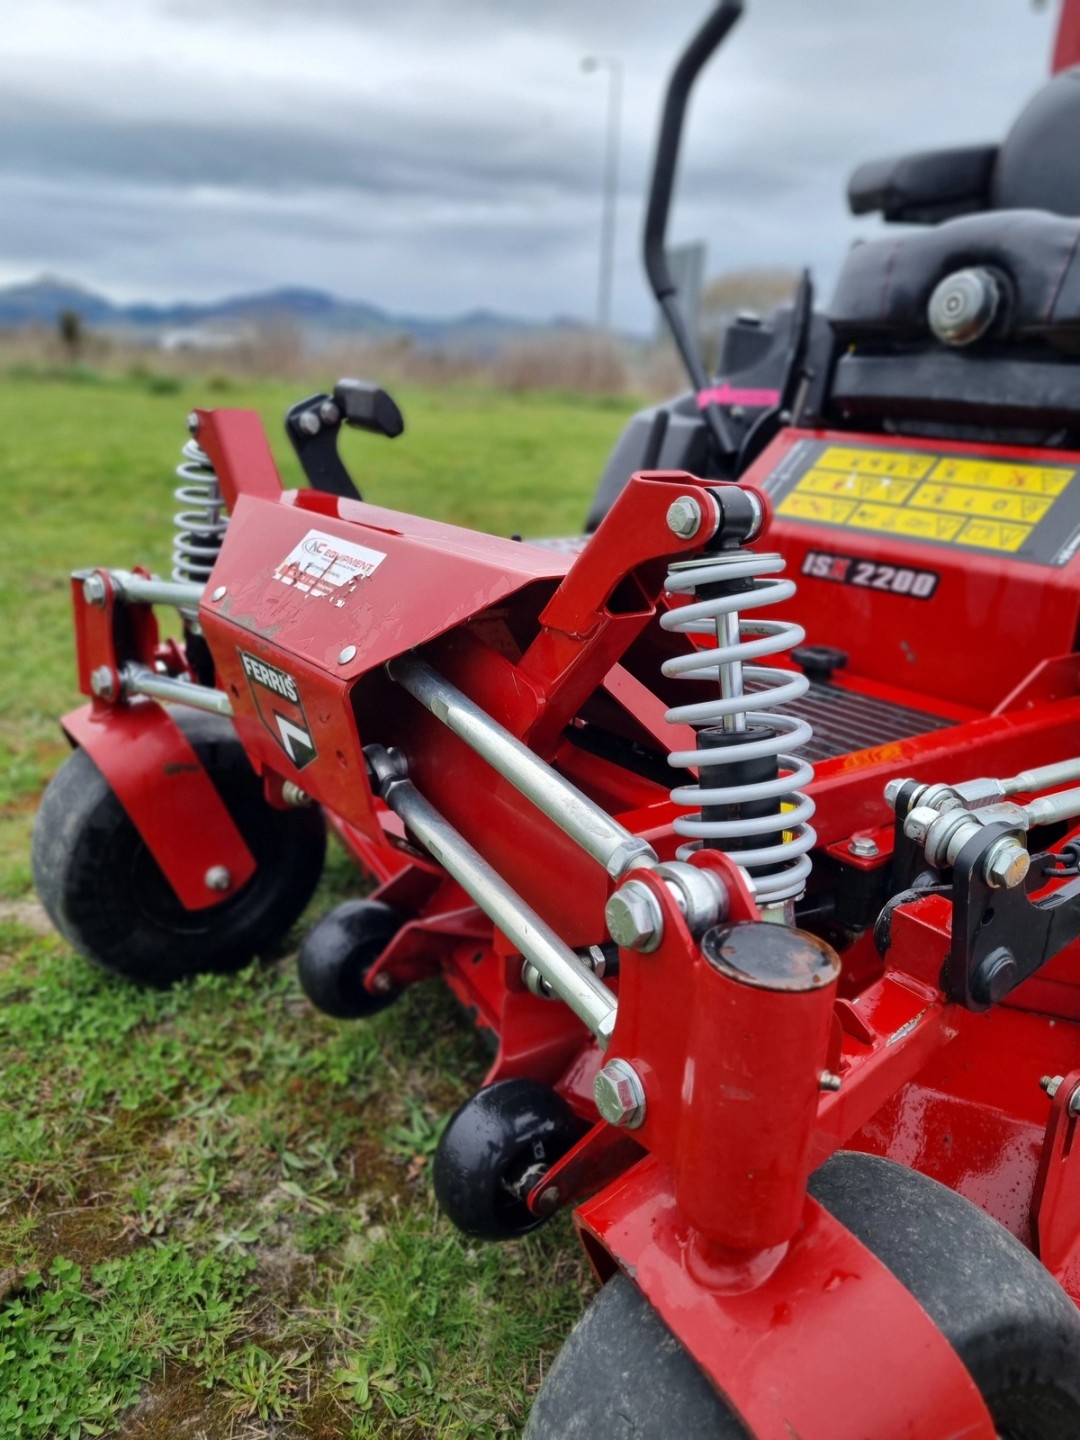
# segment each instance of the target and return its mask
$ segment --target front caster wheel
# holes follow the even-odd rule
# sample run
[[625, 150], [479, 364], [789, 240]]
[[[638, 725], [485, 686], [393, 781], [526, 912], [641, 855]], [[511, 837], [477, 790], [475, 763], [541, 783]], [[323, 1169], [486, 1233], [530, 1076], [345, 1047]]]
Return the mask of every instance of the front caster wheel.
[[479, 1091], [456, 1110], [439, 1142], [432, 1171], [438, 1203], [453, 1223], [467, 1235], [490, 1240], [511, 1239], [527, 1233], [544, 1222], [527, 1208], [527, 1196], [551, 1166], [580, 1139], [586, 1127], [557, 1092], [535, 1081], [521, 1078], [500, 1081]]
[[305, 936], [298, 956], [298, 974], [304, 992], [316, 1007], [325, 1013], [340, 1019], [365, 1018], [383, 1009], [397, 997], [393, 989], [376, 995], [366, 987], [366, 979], [373, 965], [404, 923], [403, 918], [397, 911], [379, 901], [355, 900], [343, 903], [321, 919]]
[[[199, 973], [234, 971], [281, 941], [307, 905], [321, 874], [325, 852], [325, 823], [318, 809], [277, 810], [270, 806], [232, 725], [222, 717], [179, 709], [171, 713], [192, 746], [256, 860], [256, 871], [241, 889], [218, 904], [194, 912], [183, 907], [107, 781], [84, 750], [73, 751], [47, 787], [36, 818], [32, 849], [32, 868], [38, 895], [55, 928], [73, 948], [102, 969], [141, 984], [162, 988]], [[186, 842], [198, 846], [198, 835]]]
[[[863, 1243], [916, 1298], [959, 1356], [981, 1393], [1001, 1440], [1074, 1440], [1080, 1433], [1080, 1319], [1072, 1302], [1033, 1255], [975, 1205], [920, 1173], [871, 1155], [841, 1151], [811, 1176], [810, 1193]], [[708, 1440], [750, 1440], [746, 1430], [631, 1279], [619, 1272], [593, 1300], [548, 1372], [525, 1430], [524, 1440]], [[874, 1440], [893, 1440], [909, 1431], [905, 1420], [902, 1429]], [[912, 1357], [896, 1354], [889, 1363], [908, 1365]]]

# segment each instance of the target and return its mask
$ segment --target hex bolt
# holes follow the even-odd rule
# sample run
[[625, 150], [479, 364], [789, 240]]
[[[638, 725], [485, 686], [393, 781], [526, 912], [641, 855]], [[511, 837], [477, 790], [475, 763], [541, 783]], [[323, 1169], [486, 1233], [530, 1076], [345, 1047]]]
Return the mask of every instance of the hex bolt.
[[328, 400], [323, 402], [319, 408], [319, 415], [322, 421], [328, 425], [336, 425], [340, 419], [340, 412], [337, 406], [331, 401]]
[[106, 604], [107, 596], [107, 589], [106, 584], [102, 576], [98, 574], [92, 574], [83, 581], [82, 590], [84, 601], [95, 608], [102, 608]]
[[224, 585], [220, 585], [214, 589], [210, 597], [213, 602], [217, 602], [224, 598], [227, 593], [227, 587]]
[[841, 1076], [827, 1070], [823, 1070], [819, 1077], [819, 1087], [822, 1091], [831, 1092], [836, 1092], [840, 1090], [842, 1083]]
[[690, 496], [683, 496], [676, 499], [667, 510], [667, 527], [679, 538], [690, 539], [697, 534], [702, 522], [702, 510], [697, 500]]
[[647, 952], [655, 951], [663, 937], [663, 915], [658, 899], [646, 885], [639, 881], [632, 880], [627, 882], [609, 898], [605, 910], [605, 916], [610, 936], [621, 948]]
[[561, 1203], [561, 1193], [555, 1185], [550, 1185], [540, 1192], [533, 1207], [534, 1213], [545, 1218], [555, 1213]]
[[197, 436], [200, 426], [200, 418], [196, 412], [192, 411], [187, 415], [187, 428], [192, 436]]
[[357, 650], [356, 645], [347, 645], [338, 653], [337, 662], [340, 665], [348, 664], [356, 656]]
[[1030, 868], [1030, 856], [1026, 848], [1021, 842], [1010, 836], [1002, 836], [990, 849], [984, 859], [983, 869], [985, 882], [992, 888], [1013, 889], [1023, 882]]
[[216, 865], [211, 867], [205, 872], [204, 879], [205, 886], [212, 891], [223, 892], [228, 890], [232, 883], [232, 877], [230, 872], [225, 866]]
[[296, 422], [297, 428], [306, 435], [311, 436], [318, 434], [321, 429], [321, 423], [318, 415], [313, 410], [307, 410], [300, 415]]
[[896, 804], [900, 791], [909, 781], [902, 778], [896, 778], [888, 782], [884, 791], [884, 798], [886, 802], [891, 808], [895, 810]]
[[879, 848], [874, 840], [867, 836], [858, 836], [851, 840], [848, 847], [850, 854], [859, 858], [873, 858], [879, 855]]
[[594, 1095], [599, 1114], [610, 1124], [632, 1129], [637, 1128], [644, 1122], [646, 1110], [646, 1097], [640, 1077], [630, 1064], [620, 1059], [613, 1059], [603, 1066], [597, 1075], [594, 1084]]
[[916, 806], [909, 811], [905, 819], [903, 828], [906, 836], [915, 843], [920, 845], [924, 844], [931, 825], [940, 818], [936, 810], [928, 806]]
[[110, 700], [114, 697], [115, 691], [114, 677], [113, 672], [109, 666], [103, 665], [94, 669], [90, 678], [91, 691], [96, 697], [106, 700]]
[[282, 799], [286, 805], [296, 808], [305, 808], [312, 804], [311, 796], [292, 781], [287, 779], [282, 786]]
[[1039, 1082], [1040, 1086], [1052, 1100], [1063, 1082], [1064, 1077], [1060, 1075], [1052, 1076], [1042, 1076]]

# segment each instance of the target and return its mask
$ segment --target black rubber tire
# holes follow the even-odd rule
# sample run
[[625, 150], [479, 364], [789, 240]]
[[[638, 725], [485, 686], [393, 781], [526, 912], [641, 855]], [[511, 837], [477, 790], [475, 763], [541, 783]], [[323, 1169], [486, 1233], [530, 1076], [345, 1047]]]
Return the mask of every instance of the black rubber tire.
[[316, 1008], [338, 1019], [366, 1018], [384, 1009], [398, 997], [396, 990], [378, 996], [365, 988], [365, 979], [370, 969], [405, 921], [403, 916], [389, 906], [375, 900], [355, 900], [342, 903], [316, 923], [304, 938], [298, 956], [298, 974], [302, 988]]
[[528, 1209], [525, 1197], [546, 1171], [578, 1141], [587, 1128], [557, 1091], [529, 1078], [510, 1078], [487, 1086], [466, 1100], [452, 1116], [438, 1143], [433, 1166], [433, 1182], [439, 1205], [456, 1227], [471, 1237], [488, 1240], [511, 1240], [535, 1230], [545, 1220]]
[[982, 1393], [1003, 1440], [1076, 1440], [1080, 1433], [1080, 1315], [1070, 1299], [1030, 1251], [970, 1201], [921, 1174], [879, 1157], [841, 1151], [816, 1172], [810, 1182], [810, 1193], [880, 1259], [920, 1303], [952, 1345]]
[[73, 949], [103, 969], [137, 983], [162, 988], [199, 973], [234, 971], [282, 941], [305, 907], [320, 877], [325, 855], [326, 825], [318, 808], [278, 810], [270, 806], [231, 723], [225, 718], [178, 708], [170, 712], [191, 743], [258, 863], [255, 873], [242, 889], [212, 907], [192, 912], [181, 904], [109, 785], [88, 754], [79, 748], [66, 760], [45, 790], [35, 823], [31, 864], [37, 893], [54, 926]]
[[581, 1317], [546, 1375], [524, 1431], [523, 1440], [677, 1440], [753, 1440], [749, 1433], [723, 1402], [712, 1385], [633, 1282], [620, 1272], [609, 1280]]
[[[971, 1203], [921, 1174], [874, 1156], [842, 1151], [813, 1175], [812, 1195], [870, 1249], [916, 1297], [959, 1355], [983, 1394], [1003, 1440], [1076, 1440], [1080, 1433], [1080, 1316], [1067, 1296], [1028, 1250]], [[626, 1276], [617, 1273], [592, 1302], [548, 1372], [523, 1435], [526, 1440], [748, 1440], [748, 1434], [649, 1303]]]

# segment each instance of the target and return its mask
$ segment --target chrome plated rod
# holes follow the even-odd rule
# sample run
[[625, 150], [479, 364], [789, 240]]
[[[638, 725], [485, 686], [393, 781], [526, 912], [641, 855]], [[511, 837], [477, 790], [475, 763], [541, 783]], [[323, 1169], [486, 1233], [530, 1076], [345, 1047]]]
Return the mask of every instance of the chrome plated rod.
[[121, 671], [122, 688], [125, 695], [143, 695], [165, 702], [178, 704], [228, 717], [232, 717], [233, 711], [230, 699], [225, 692], [172, 677], [158, 675], [145, 667], [128, 663]]
[[107, 572], [117, 592], [117, 598], [124, 602], [140, 604], [164, 604], [186, 609], [198, 609], [206, 587], [202, 583], [166, 580], [154, 576], [146, 577], [122, 570], [109, 569]]
[[413, 834], [511, 941], [558, 995], [597, 1037], [605, 1047], [614, 1028], [617, 1000], [582, 960], [547, 925], [448, 821], [423, 797], [409, 779], [391, 780], [383, 789], [383, 798]]
[[526, 746], [428, 664], [408, 654], [388, 662], [388, 674], [496, 770], [594, 859], [604, 866], [611, 878], [618, 879], [634, 866], [659, 864], [658, 857], [648, 842], [632, 834], [572, 784], [543, 762]]
[[1009, 795], [1020, 793], [1033, 793], [1041, 789], [1080, 779], [1080, 758], [1074, 758], [1021, 772], [1017, 775], [1001, 782], [1002, 794]]

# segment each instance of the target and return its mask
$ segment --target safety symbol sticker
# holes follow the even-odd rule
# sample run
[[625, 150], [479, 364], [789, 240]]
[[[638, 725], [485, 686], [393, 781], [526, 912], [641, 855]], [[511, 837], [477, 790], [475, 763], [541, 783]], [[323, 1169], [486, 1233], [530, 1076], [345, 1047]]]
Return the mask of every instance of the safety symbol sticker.
[[304, 710], [298, 685], [294, 677], [263, 660], [242, 650], [238, 651], [257, 711], [262, 722], [296, 769], [301, 770], [317, 757], [317, 751]]
[[328, 597], [335, 606], [342, 607], [363, 581], [367, 580], [387, 557], [384, 553], [322, 531], [311, 529], [274, 570], [275, 579], [313, 597]]
[[766, 483], [780, 517], [1012, 556], [1048, 565], [1065, 565], [1077, 547], [1069, 539], [1080, 534], [1080, 486], [1069, 489], [1078, 472], [1073, 466], [1032, 464], [915, 449], [837, 444], [809, 439], [795, 445]]

